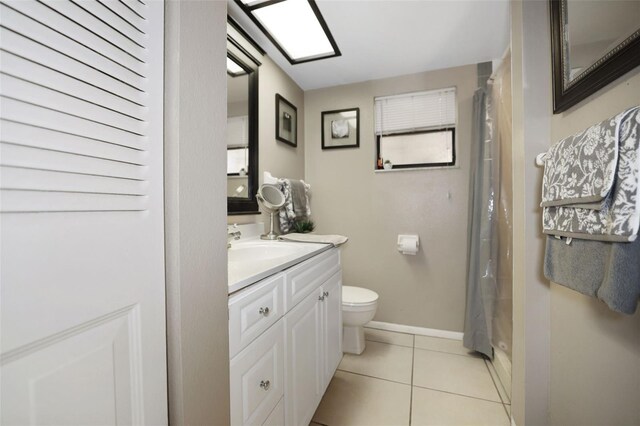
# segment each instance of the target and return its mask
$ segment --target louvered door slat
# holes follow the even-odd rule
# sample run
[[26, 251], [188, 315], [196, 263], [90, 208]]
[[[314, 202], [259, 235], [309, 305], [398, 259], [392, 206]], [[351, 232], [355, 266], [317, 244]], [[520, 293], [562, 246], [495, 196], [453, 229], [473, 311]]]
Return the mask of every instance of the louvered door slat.
[[136, 0], [117, 0], [117, 2], [122, 4], [125, 7], [129, 9], [138, 16], [143, 17], [145, 12], [144, 11], [145, 7], [142, 2], [140, 2]]
[[[122, 3], [116, 0], [98, 0], [94, 4], [87, 3], [87, 7], [105, 19], [114, 18], [109, 21], [121, 31], [134, 39], [138, 42], [143, 42], [145, 31], [145, 20], [132, 9], [127, 7]], [[96, 6], [100, 6], [104, 9], [102, 10]], [[109, 13], [104, 14], [105, 10]]]
[[[144, 137], [111, 126], [107, 124], [93, 122], [81, 117], [77, 117], [70, 114], [49, 109], [8, 98], [0, 98], [0, 114], [3, 118], [20, 122], [25, 122], [29, 124], [47, 128], [51, 128], [71, 132], [77, 132], [82, 135], [97, 135], [101, 138], [112, 143], [123, 145], [140, 149], [144, 149], [143, 143]], [[140, 131], [145, 130], [141, 128]]]
[[0, 143], [11, 144], [49, 150], [55, 152], [63, 152], [111, 161], [142, 166], [146, 164], [143, 152], [129, 148], [111, 144], [98, 140], [54, 131], [4, 120], [0, 124], [2, 128]]
[[106, 72], [92, 67], [76, 58], [66, 56], [51, 46], [46, 46], [33, 41], [13, 31], [2, 28], [0, 32], [0, 48], [13, 54], [27, 59], [34, 63], [40, 64], [97, 87], [108, 87], [116, 95], [133, 102], [140, 103], [138, 98], [141, 92], [139, 88], [122, 81]]
[[[3, 187], [0, 191], [3, 201], [1, 213], [20, 211], [49, 212], [74, 211], [77, 205], [81, 205], [84, 210], [119, 211], [145, 210], [148, 205], [148, 198], [145, 194], [147, 183], [143, 182], [112, 177], [105, 177], [73, 173], [28, 169], [16, 167], [3, 167], [0, 171], [0, 177], [3, 181]], [[103, 203], [98, 207], [92, 208], [91, 203], [97, 200], [86, 197], [88, 195], [109, 195], [111, 200], [118, 200], [117, 204], [110, 206]], [[47, 193], [47, 201], [53, 203], [48, 206], [37, 200], [37, 195]], [[13, 200], [34, 201], [34, 205], [30, 208], [22, 203], [18, 205], [11, 204]], [[65, 206], [70, 194], [79, 201]], [[26, 194], [26, 198], [19, 198], [22, 193]]]
[[4, 97], [16, 99], [28, 103], [55, 110], [64, 104], [64, 112], [76, 116], [124, 130], [131, 133], [136, 133], [140, 131], [141, 120], [115, 110], [97, 104], [92, 100], [85, 100], [65, 94], [7, 75], [0, 75], [0, 94]]
[[145, 76], [142, 72], [143, 62], [135, 58], [114, 44], [114, 42], [101, 36], [90, 27], [86, 27], [79, 24], [61, 14], [47, 4], [31, 0], [24, 0], [19, 2], [12, 2], [9, 4], [4, 4], [6, 8], [10, 8], [24, 15], [35, 22], [45, 26], [67, 38], [73, 42], [82, 46], [95, 53], [103, 56], [133, 75]]
[[2, 190], [2, 197], [4, 202], [11, 207], [3, 209], [3, 213], [55, 212], [59, 213], [68, 212], [129, 212], [144, 211], [146, 207], [144, 197], [84, 193], [79, 197], [80, 193], [61, 193], [30, 191], [18, 191]]
[[0, 12], [9, 23], [6, 26], [12, 30], [32, 39], [39, 44], [50, 46], [54, 46], [60, 53], [72, 58], [74, 58], [92, 68], [100, 70], [106, 74], [131, 86], [135, 87], [139, 87], [141, 83], [141, 77], [134, 74], [105, 57], [64, 36], [48, 27], [29, 18], [8, 7], [0, 5]]
[[[4, 51], [0, 51], [0, 69], [3, 74], [11, 76], [20, 76], [25, 81], [53, 90], [81, 99], [90, 99], [93, 103], [135, 118], [141, 118], [140, 104], [144, 99], [133, 102], [106, 90], [84, 82], [69, 76], [58, 70], [55, 70]], [[27, 76], [22, 73], [25, 67], [31, 70]]]
[[91, 10], [87, 10], [87, 6], [84, 1], [75, 1], [68, 0], [66, 1], [57, 1], [47, 2], [47, 5], [78, 24], [90, 29], [103, 38], [110, 41], [124, 51], [143, 62], [145, 54], [143, 44], [132, 38], [130, 34], [120, 32], [114, 26], [110, 19], [106, 20], [107, 24], [99, 18], [91, 14]]
[[[18, 166], [39, 169], [46, 169], [59, 170], [71, 173], [99, 175], [102, 176], [112, 176], [130, 180], [144, 180], [144, 166], [140, 166], [118, 162], [72, 154], [51, 151], [8, 144], [0, 143], [0, 158], [3, 158], [3, 165]], [[50, 182], [44, 182], [41, 184], [48, 186]], [[3, 181], [3, 187], [7, 184]], [[5, 164], [5, 159], [9, 159]]]

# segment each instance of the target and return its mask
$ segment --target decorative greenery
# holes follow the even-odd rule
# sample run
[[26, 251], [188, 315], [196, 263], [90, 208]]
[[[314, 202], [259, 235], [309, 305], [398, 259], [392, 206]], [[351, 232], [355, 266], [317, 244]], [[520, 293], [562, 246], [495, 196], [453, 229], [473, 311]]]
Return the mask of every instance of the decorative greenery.
[[313, 221], [309, 219], [305, 219], [301, 220], [296, 220], [293, 225], [293, 228], [295, 232], [300, 233], [308, 233], [313, 231], [315, 227], [315, 225]]

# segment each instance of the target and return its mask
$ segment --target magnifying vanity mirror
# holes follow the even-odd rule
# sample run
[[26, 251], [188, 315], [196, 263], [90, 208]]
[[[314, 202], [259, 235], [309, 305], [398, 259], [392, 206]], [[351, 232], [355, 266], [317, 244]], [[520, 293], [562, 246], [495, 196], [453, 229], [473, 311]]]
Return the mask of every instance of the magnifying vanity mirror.
[[228, 35], [227, 44], [227, 196], [228, 214], [255, 214], [259, 213], [256, 195], [258, 188], [258, 85], [259, 61], [244, 48], [241, 42]]
[[257, 198], [260, 204], [266, 212], [270, 214], [270, 232], [265, 235], [261, 235], [261, 239], [270, 240], [275, 240], [278, 236], [274, 231], [274, 214], [284, 205], [285, 201], [284, 195], [277, 186], [270, 184], [264, 184], [260, 186], [257, 194]]

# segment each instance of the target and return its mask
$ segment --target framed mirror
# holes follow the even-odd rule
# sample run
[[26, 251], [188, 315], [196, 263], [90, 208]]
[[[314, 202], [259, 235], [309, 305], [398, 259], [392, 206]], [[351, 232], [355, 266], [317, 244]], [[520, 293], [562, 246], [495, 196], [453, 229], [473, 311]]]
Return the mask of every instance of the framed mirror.
[[624, 0], [596, 1], [572, 0], [550, 0], [554, 106], [554, 114], [564, 111], [620, 77], [640, 64], [640, 2]]
[[227, 198], [228, 214], [255, 214], [259, 213], [256, 195], [258, 187], [258, 79], [260, 63], [232, 38], [228, 37], [227, 50]]

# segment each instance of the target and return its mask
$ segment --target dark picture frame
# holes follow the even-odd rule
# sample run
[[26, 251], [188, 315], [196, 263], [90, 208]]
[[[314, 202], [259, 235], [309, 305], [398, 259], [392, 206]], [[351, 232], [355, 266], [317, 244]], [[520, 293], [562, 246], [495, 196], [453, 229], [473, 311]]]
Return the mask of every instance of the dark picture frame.
[[325, 111], [321, 113], [321, 130], [322, 150], [330, 149], [359, 148], [360, 144], [359, 131], [359, 108], [348, 108], [337, 110]]
[[628, 72], [640, 65], [640, 28], [600, 58], [572, 81], [568, 81], [567, 74], [570, 67], [568, 60], [569, 47], [567, 37], [567, 26], [569, 21], [568, 10], [566, 0], [549, 0], [551, 19], [552, 66], [553, 106], [554, 115], [560, 113], [570, 108]]
[[294, 147], [297, 147], [297, 109], [294, 105], [279, 94], [276, 94], [276, 139]]

